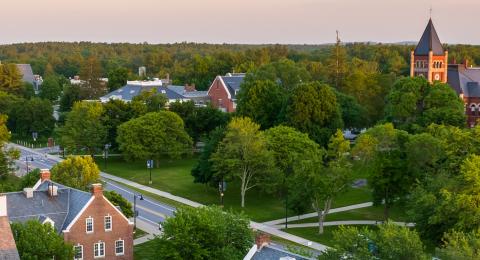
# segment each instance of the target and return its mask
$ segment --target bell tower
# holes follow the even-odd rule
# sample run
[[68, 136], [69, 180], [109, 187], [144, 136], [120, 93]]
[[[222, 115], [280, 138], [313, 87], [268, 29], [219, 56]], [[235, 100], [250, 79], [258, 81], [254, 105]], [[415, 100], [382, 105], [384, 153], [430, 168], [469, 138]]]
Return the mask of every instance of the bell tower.
[[431, 83], [435, 81], [439, 81], [443, 83], [447, 83], [448, 59], [448, 51], [444, 51], [444, 50], [433, 24], [432, 19], [430, 19], [424, 32], [418, 44], [415, 49], [411, 51], [410, 77], [423, 76]]

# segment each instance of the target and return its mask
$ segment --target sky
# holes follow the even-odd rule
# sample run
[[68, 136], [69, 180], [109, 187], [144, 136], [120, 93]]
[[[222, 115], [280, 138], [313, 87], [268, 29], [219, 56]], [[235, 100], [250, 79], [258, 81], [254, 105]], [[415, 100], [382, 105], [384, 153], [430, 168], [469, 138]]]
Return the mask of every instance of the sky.
[[389, 43], [407, 41], [418, 41], [430, 17], [430, 7], [432, 7], [432, 17], [441, 41], [447, 43], [480, 44], [480, 36], [477, 19], [480, 8], [480, 0], [0, 0], [1, 17], [0, 36], [0, 44], [24, 42], [65, 41], [176, 43], [181, 42], [220, 43], [240, 43], [257, 44], [270, 43], [293, 44], [314, 44], [331, 43], [335, 41], [335, 31], [339, 29], [341, 41], [346, 42], [363, 42], [368, 41]]

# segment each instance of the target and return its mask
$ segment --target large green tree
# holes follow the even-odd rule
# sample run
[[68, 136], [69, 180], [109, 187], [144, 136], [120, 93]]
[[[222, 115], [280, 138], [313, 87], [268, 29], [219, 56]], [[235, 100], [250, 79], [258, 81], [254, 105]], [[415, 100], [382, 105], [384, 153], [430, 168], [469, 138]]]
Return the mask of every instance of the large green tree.
[[45, 78], [45, 79], [42, 83], [40, 90], [39, 97], [45, 99], [47, 99], [51, 101], [56, 101], [59, 97], [62, 91], [62, 88], [55, 76], [49, 76]]
[[90, 185], [96, 183], [100, 183], [100, 171], [94, 160], [91, 156], [71, 156], [57, 164], [51, 169], [52, 175], [52, 180], [67, 186], [86, 191], [90, 190]]
[[254, 122], [249, 118], [238, 117], [231, 120], [227, 127], [225, 135], [216, 152], [210, 157], [215, 171], [216, 171], [217, 177], [229, 180], [241, 180], [240, 192], [241, 200], [241, 206], [245, 207], [245, 196], [247, 191], [268, 181], [271, 174], [275, 169], [273, 154], [268, 150], [264, 135], [259, 130], [260, 126]]
[[217, 178], [215, 172], [213, 168], [213, 164], [210, 160], [212, 154], [216, 151], [219, 144], [225, 136], [225, 127], [218, 127], [210, 132], [209, 136], [205, 143], [205, 145], [200, 155], [196, 166], [191, 170], [191, 174], [194, 178], [194, 183], [210, 184], [213, 186], [217, 184], [217, 182], [222, 180]]
[[86, 99], [93, 100], [97, 99], [101, 96], [105, 94], [107, 90], [106, 83], [101, 81], [102, 75], [102, 68], [100, 63], [95, 56], [90, 56], [84, 60], [80, 68], [79, 74], [80, 78], [83, 82], [81, 85], [83, 94]]
[[92, 156], [96, 150], [100, 149], [105, 145], [106, 129], [101, 120], [104, 110], [101, 103], [84, 101], [75, 103], [72, 110], [67, 114], [66, 118], [65, 125], [58, 130], [61, 145], [68, 149], [70, 151], [77, 151], [80, 149], [86, 149]]
[[109, 91], [113, 91], [117, 89], [126, 85], [128, 79], [129, 73], [128, 69], [121, 67], [113, 69], [108, 72], [108, 87]]
[[49, 100], [37, 98], [33, 98], [29, 100], [23, 100], [14, 105], [14, 109], [10, 114], [10, 125], [15, 133], [21, 136], [31, 136], [33, 132], [37, 132], [39, 136], [48, 137], [52, 132], [55, 126], [55, 119], [53, 116], [53, 109], [52, 104]]
[[160, 158], [167, 156], [176, 158], [182, 155], [191, 153], [192, 147], [192, 141], [184, 129], [184, 124], [181, 118], [176, 113], [166, 111], [148, 113], [140, 117], [132, 119], [122, 124], [118, 128], [118, 132], [117, 141], [120, 149], [127, 160], [154, 159], [158, 162]]
[[22, 259], [72, 259], [74, 255], [73, 245], [64, 241], [63, 237], [57, 233], [51, 225], [47, 224], [42, 224], [36, 220], [29, 220], [28, 222], [22, 223], [15, 222], [11, 224], [12, 231], [21, 260]]
[[242, 259], [248, 252], [252, 244], [252, 233], [249, 226], [249, 222], [243, 215], [239, 215], [231, 212], [225, 212], [221, 209], [217, 207], [202, 207], [198, 208], [180, 208], [175, 213], [175, 217], [168, 218], [162, 227], [164, 231], [163, 236], [154, 239], [154, 245], [157, 258], [181, 260], [182, 259], [217, 259], [221, 260], [234, 259]]
[[22, 76], [20, 72], [15, 64], [0, 64], [0, 91], [3, 91], [12, 94], [21, 96], [23, 92], [24, 84], [23, 86]]

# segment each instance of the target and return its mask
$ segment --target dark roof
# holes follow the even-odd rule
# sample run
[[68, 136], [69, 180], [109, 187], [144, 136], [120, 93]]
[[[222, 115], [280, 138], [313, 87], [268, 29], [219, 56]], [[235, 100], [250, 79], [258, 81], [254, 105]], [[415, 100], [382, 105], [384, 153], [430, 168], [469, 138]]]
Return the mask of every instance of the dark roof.
[[[42, 222], [47, 217], [54, 221], [55, 231], [60, 232], [66, 228], [81, 210], [85, 206], [92, 196], [90, 193], [63, 186], [63, 185], [48, 181], [44, 181], [33, 193], [33, 198], [27, 198], [23, 192], [18, 192], [6, 193], [7, 201], [7, 208], [8, 216], [11, 221], [15, 221], [24, 222], [33, 219], [38, 220]], [[47, 194], [48, 185], [52, 183], [58, 187], [57, 196], [52, 197]]]
[[465, 97], [480, 97], [480, 68], [467, 68], [462, 64], [453, 64], [455, 65], [450, 64], [448, 67], [448, 84], [460, 95], [461, 93]]
[[33, 71], [30, 64], [16, 64], [17, 67], [22, 76], [22, 80], [25, 82], [28, 82], [33, 84], [35, 80], [34, 76]]
[[308, 260], [312, 258], [310, 258], [304, 257], [281, 249], [270, 246], [266, 246], [261, 249], [261, 250], [256, 252], [253, 256], [252, 260], [278, 260], [282, 257], [288, 257], [292, 258], [296, 260]]
[[232, 99], [235, 99], [236, 97], [236, 91], [237, 93], [240, 89], [241, 84], [242, 84], [245, 77], [244, 73], [240, 75], [228, 76], [221, 76], [221, 77], [227, 88], [230, 94]]
[[417, 55], [425, 55], [425, 56], [429, 55], [429, 51], [433, 51], [433, 55], [443, 55], [444, 53], [443, 47], [440, 41], [431, 19], [430, 19], [424, 32], [418, 44], [415, 49], [414, 54]]
[[[126, 85], [122, 87], [105, 95], [100, 98], [103, 101], [107, 101], [110, 99], [121, 99], [125, 101], [130, 101], [136, 96], [145, 91], [149, 91], [153, 88], [155, 88], [157, 93], [166, 95], [169, 100], [176, 100], [187, 99], [190, 97], [187, 95], [183, 95], [180, 93], [180, 89], [184, 89], [184, 86], [152, 86], [130, 85]], [[197, 91], [199, 96], [200, 95], [208, 96], [206, 92], [202, 91]]]

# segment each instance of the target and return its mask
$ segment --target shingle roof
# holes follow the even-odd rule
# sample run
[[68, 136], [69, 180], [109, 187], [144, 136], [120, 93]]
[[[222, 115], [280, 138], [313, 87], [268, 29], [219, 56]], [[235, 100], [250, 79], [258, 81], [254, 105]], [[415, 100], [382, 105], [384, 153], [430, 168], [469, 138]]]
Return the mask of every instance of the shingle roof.
[[18, 64], [16, 65], [19, 71], [22, 75], [22, 78], [24, 82], [28, 82], [33, 84], [33, 83], [35, 80], [32, 68], [30, 64]]
[[418, 44], [415, 49], [414, 54], [417, 55], [425, 55], [423, 56], [429, 55], [429, 50], [433, 51], [433, 55], [443, 55], [444, 53], [443, 47], [440, 41], [434, 26], [432, 20], [430, 19], [424, 32]]
[[[60, 232], [65, 229], [86, 204], [90, 199], [92, 195], [90, 193], [78, 190], [56, 183], [48, 181], [44, 181], [33, 193], [33, 198], [26, 198], [23, 192], [16, 192], [6, 193], [7, 201], [7, 208], [8, 216], [11, 221], [15, 221], [24, 222], [28, 220], [35, 219], [41, 221], [47, 217], [53, 220], [54, 222], [55, 231]], [[57, 196], [52, 197], [47, 194], [48, 185], [52, 183], [58, 187]]]
[[221, 76], [221, 77], [227, 88], [233, 100], [234, 98], [235, 100], [237, 92], [240, 90], [241, 83], [242, 84], [245, 77], [244, 73], [240, 75], [230, 76]]
[[283, 257], [289, 257], [296, 260], [309, 260], [310, 258], [305, 257], [286, 251], [274, 247], [268, 246], [264, 246], [261, 250], [256, 252], [253, 256], [252, 260], [278, 260]]
[[191, 97], [208, 96], [206, 92], [204, 91], [184, 92], [184, 86], [151, 86], [131, 85], [127, 85], [111, 92], [100, 98], [103, 101], [107, 101], [110, 99], [120, 99], [128, 102], [132, 100], [136, 96], [145, 91], [149, 91], [153, 88], [155, 88], [157, 93], [166, 95], [169, 100], [178, 100], [185, 99]]
[[462, 94], [466, 97], [480, 97], [480, 68], [466, 68], [461, 63], [457, 65], [449, 65], [448, 70], [448, 83], [458, 94]]

